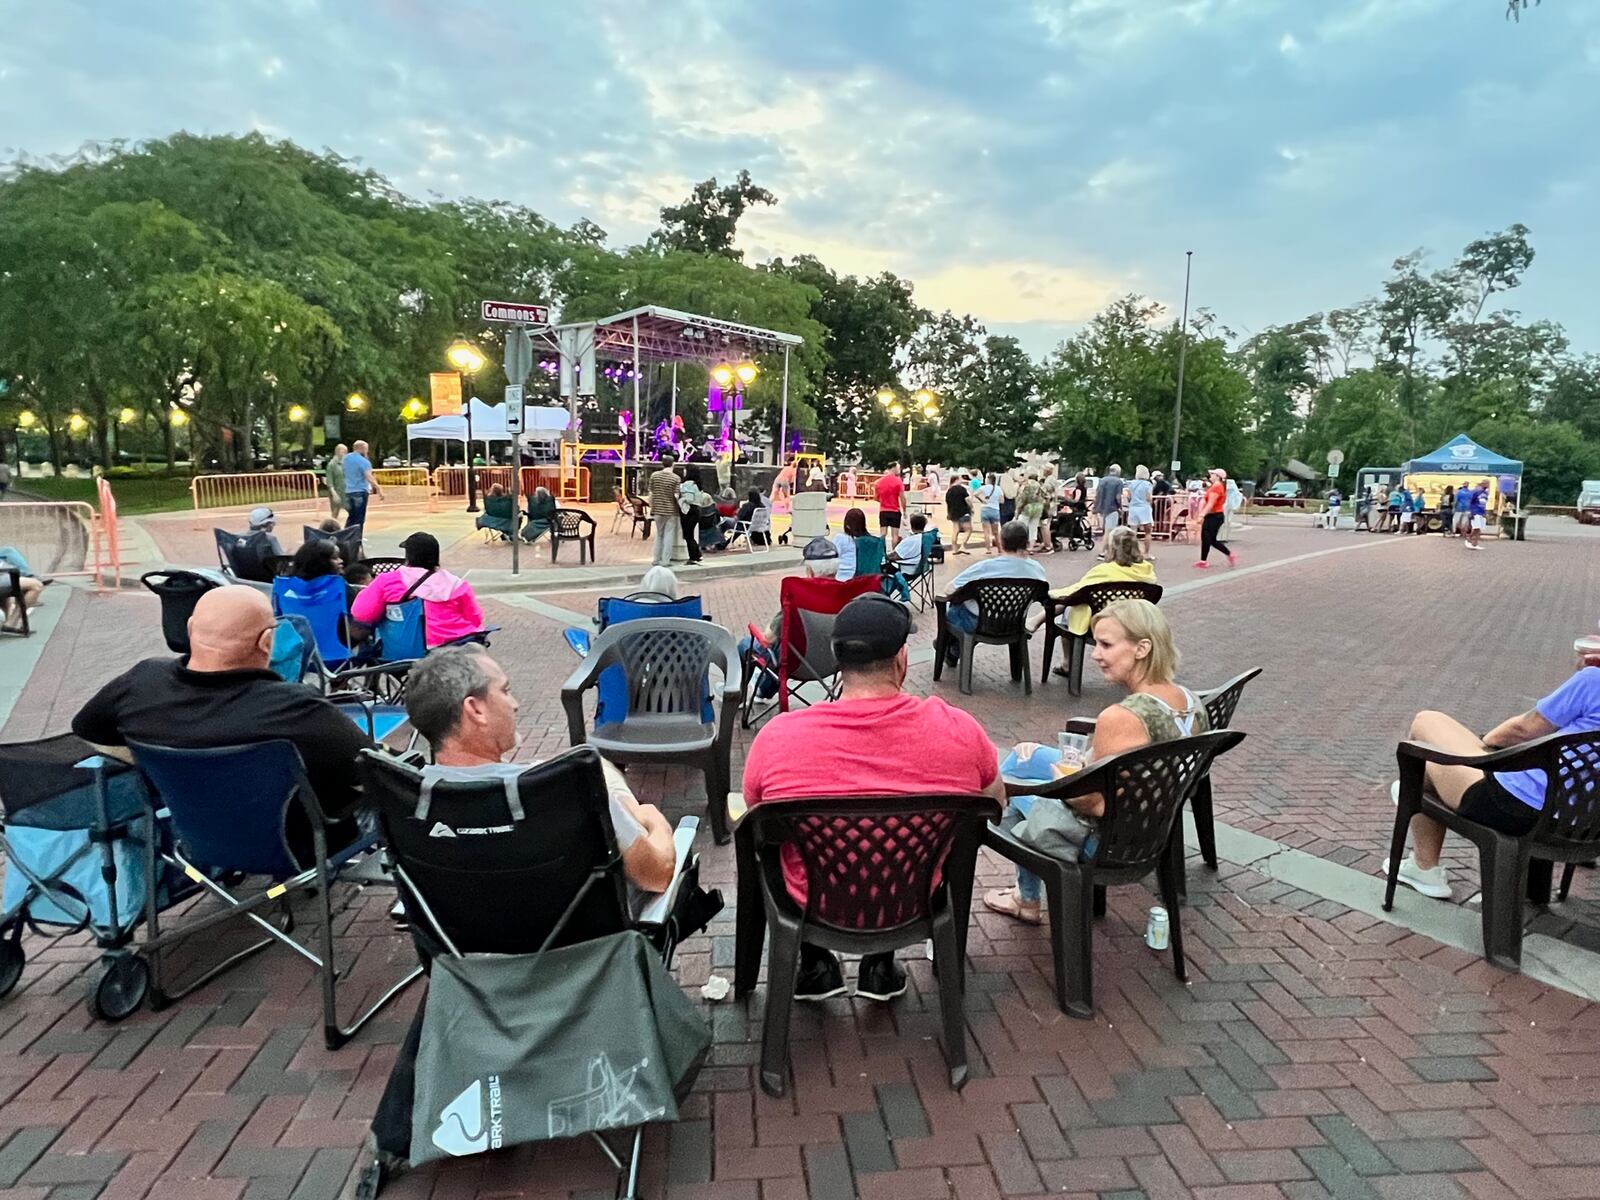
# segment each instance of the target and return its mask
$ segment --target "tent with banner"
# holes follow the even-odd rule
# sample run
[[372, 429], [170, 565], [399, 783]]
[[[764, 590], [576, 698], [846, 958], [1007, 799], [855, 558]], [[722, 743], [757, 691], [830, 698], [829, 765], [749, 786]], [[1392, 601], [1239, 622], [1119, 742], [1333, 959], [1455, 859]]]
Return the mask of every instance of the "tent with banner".
[[1520, 495], [1523, 463], [1487, 450], [1463, 433], [1432, 453], [1411, 459], [1403, 465], [1402, 472], [1409, 486], [1421, 485], [1426, 491], [1437, 493], [1445, 487], [1487, 478], [1490, 484], [1489, 507], [1491, 511], [1498, 511], [1502, 497], [1509, 498], [1514, 504]]
[[[492, 444], [510, 442], [513, 436], [506, 428], [504, 405], [488, 405], [475, 395], [467, 401], [471, 408], [471, 439], [474, 444], [482, 443], [484, 458], [488, 458]], [[408, 461], [413, 458], [412, 445], [417, 440], [462, 443], [464, 460], [468, 428], [465, 414], [437, 416], [407, 426]], [[557, 442], [569, 424], [568, 409], [556, 406], [524, 406], [524, 443]]]

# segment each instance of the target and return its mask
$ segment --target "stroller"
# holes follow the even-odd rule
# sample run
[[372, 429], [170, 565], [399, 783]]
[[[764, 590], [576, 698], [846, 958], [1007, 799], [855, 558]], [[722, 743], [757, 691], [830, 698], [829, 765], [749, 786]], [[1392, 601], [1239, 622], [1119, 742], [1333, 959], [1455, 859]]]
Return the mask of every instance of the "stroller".
[[[20, 941], [25, 924], [44, 936], [49, 925], [68, 933], [89, 929], [102, 952], [103, 967], [88, 996], [89, 1011], [98, 1019], [120, 1022], [138, 1009], [149, 989], [149, 966], [132, 951], [132, 932], [144, 914], [147, 881], [148, 793], [143, 777], [134, 767], [96, 754], [92, 746], [70, 733], [33, 742], [0, 745], [0, 806], [5, 820], [0, 840], [6, 859], [3, 896], [0, 900], [0, 997], [12, 991], [27, 961]], [[164, 909], [192, 894], [197, 887], [171, 871], [158, 881], [157, 904]], [[170, 831], [158, 825], [155, 836], [170, 844]]]
[[1051, 537], [1053, 545], [1058, 549], [1060, 541], [1065, 540], [1068, 551], [1093, 548], [1094, 536], [1087, 519], [1087, 505], [1083, 502], [1063, 501], [1052, 521]]

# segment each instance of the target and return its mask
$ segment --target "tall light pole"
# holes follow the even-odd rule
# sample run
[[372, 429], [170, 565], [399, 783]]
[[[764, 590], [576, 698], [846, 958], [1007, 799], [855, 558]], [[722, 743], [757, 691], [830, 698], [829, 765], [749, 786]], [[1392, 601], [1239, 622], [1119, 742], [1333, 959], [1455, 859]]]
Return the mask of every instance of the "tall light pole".
[[1180, 325], [1180, 350], [1175, 405], [1173, 442], [1170, 468], [1174, 476], [1174, 486], [1178, 483], [1177, 476], [1180, 469], [1179, 446], [1187, 341], [1187, 314], [1189, 303], [1190, 283], [1193, 251], [1189, 249], [1186, 253], [1186, 265], [1183, 313]]
[[746, 389], [757, 377], [758, 369], [753, 362], [746, 361], [734, 367], [724, 363], [714, 368], [711, 375], [727, 398], [729, 385], [733, 386], [732, 399], [728, 409], [730, 416], [730, 467], [737, 465], [738, 452], [737, 421], [738, 409]]
[[464, 339], [459, 339], [446, 350], [447, 358], [462, 377], [463, 408], [466, 416], [466, 442], [467, 512], [479, 512], [472, 452], [473, 437], [470, 381], [482, 367], [487, 359], [474, 345]]

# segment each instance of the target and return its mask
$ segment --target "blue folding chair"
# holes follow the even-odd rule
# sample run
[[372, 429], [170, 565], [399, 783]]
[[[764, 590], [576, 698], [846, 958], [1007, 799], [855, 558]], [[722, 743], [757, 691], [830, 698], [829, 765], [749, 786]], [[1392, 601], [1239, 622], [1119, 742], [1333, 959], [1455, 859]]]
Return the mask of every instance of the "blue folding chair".
[[344, 640], [342, 625], [348, 611], [348, 596], [341, 579], [338, 587], [312, 587], [317, 581], [306, 581], [290, 576], [273, 579], [272, 599], [274, 612], [279, 615], [296, 615], [304, 617], [310, 623], [321, 662], [330, 670], [336, 670], [352, 658], [352, 652]]
[[[166, 850], [147, 838], [147, 878], [156, 878], [158, 866], [176, 868], [226, 906], [162, 933], [154, 889], [147, 889], [146, 917], [148, 937], [139, 950], [149, 963], [152, 1003], [158, 1008], [187, 994], [277, 940], [311, 962], [321, 977], [325, 1043], [331, 1051], [346, 1043], [372, 1016], [423, 973], [418, 966], [347, 1026], [339, 1022], [330, 892], [343, 867], [377, 846], [377, 833], [363, 831], [352, 843], [329, 850], [327, 818], [310, 784], [297, 749], [289, 741], [273, 740], [251, 745], [201, 749], [179, 749], [129, 741], [136, 763], [152, 787], [151, 819], [160, 807], [169, 812], [175, 845]], [[177, 987], [163, 986], [160, 957], [168, 947], [231, 919], [243, 917], [269, 935]], [[315, 952], [257, 913], [259, 909], [297, 892], [313, 892], [320, 912], [320, 943]], [[303, 867], [291, 852], [287, 831], [288, 812], [297, 805], [310, 824], [314, 863]], [[242, 896], [218, 881], [229, 875], [266, 878], [270, 885]]]
[[[597, 603], [598, 632], [603, 632], [612, 625], [638, 619], [660, 617], [680, 617], [702, 620], [706, 619], [699, 595], [674, 600], [660, 592], [637, 592], [624, 597], [601, 597]], [[607, 668], [600, 676], [597, 695], [596, 725], [621, 721], [629, 709], [629, 693], [624, 669], [619, 665]], [[708, 678], [702, 710], [702, 720], [709, 724], [715, 719]], [[579, 649], [569, 636], [569, 645]], [[581, 654], [587, 653], [587, 643]]]

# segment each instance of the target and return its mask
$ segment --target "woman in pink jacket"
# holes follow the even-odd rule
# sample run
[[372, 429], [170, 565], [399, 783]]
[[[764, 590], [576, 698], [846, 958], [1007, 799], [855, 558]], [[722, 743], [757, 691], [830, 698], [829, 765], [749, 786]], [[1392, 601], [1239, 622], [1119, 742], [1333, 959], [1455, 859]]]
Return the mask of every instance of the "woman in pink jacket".
[[433, 535], [417, 531], [401, 542], [407, 564], [397, 570], [382, 573], [360, 591], [351, 607], [351, 615], [356, 622], [375, 627], [383, 618], [385, 606], [416, 597], [424, 602], [425, 642], [430, 648], [481, 632], [484, 626], [483, 613], [469, 583], [441, 569], [439, 543]]

